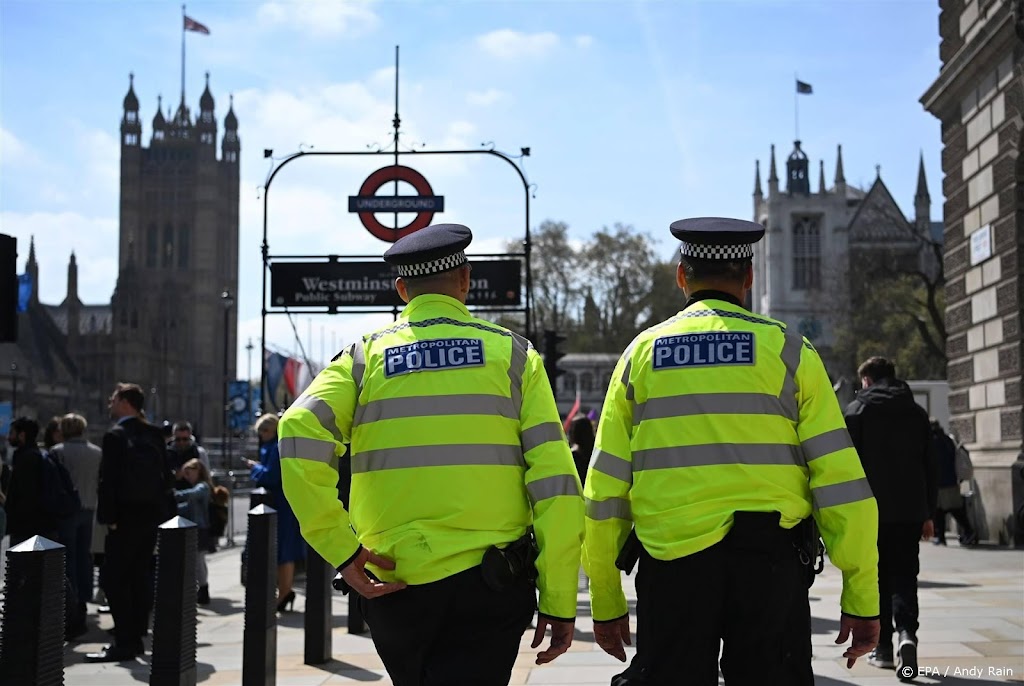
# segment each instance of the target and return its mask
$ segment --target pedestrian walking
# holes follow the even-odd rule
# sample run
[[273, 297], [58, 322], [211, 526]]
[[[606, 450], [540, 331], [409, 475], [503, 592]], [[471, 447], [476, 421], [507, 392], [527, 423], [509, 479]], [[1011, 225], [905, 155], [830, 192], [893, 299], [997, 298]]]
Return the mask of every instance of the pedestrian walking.
[[209, 508], [213, 487], [210, 473], [205, 464], [198, 458], [192, 458], [181, 466], [182, 487], [175, 489], [174, 496], [177, 503], [178, 514], [196, 525], [198, 550], [196, 559], [197, 603], [205, 606], [211, 602], [208, 581], [208, 569], [206, 555], [209, 548]]
[[[930, 540], [934, 534], [933, 517], [936, 505], [936, 477], [929, 416], [916, 402], [908, 385], [897, 378], [894, 365], [884, 357], [867, 358], [857, 369], [863, 388], [845, 410], [847, 426], [878, 504], [879, 521], [877, 545], [881, 627], [878, 644], [867, 661], [876, 667], [896, 669], [899, 680], [910, 681], [918, 675], [917, 653], [918, 607], [919, 540]], [[899, 640], [895, 655], [893, 649], [894, 630]]]
[[[489, 686], [507, 685], [522, 636], [540, 604], [533, 646], [538, 648], [550, 626], [551, 645], [537, 654], [538, 665], [555, 659], [570, 647], [574, 627], [583, 515], [580, 485], [541, 358], [527, 340], [497, 325], [473, 317], [465, 305], [470, 289], [470, 266], [464, 251], [473, 238], [467, 226], [445, 224], [428, 227], [398, 240], [383, 256], [397, 270], [396, 289], [407, 306], [394, 324], [366, 335], [339, 354], [284, 414], [279, 431], [285, 494], [297, 514], [304, 536], [360, 596], [360, 606], [382, 660], [395, 686], [459, 683]], [[349, 441], [352, 477], [349, 513], [338, 498], [338, 460]]]
[[[726, 684], [789, 684], [788, 674], [800, 671], [785, 658], [793, 645], [809, 642], [810, 622], [788, 622], [792, 609], [806, 601], [809, 554], [806, 528], [812, 514], [844, 579], [838, 643], [853, 642], [844, 652], [849, 667], [875, 645], [879, 626], [875, 541], [878, 512], [823, 365], [812, 345], [784, 324], [750, 312], [744, 307], [753, 281], [752, 247], [765, 233], [760, 224], [732, 219], [698, 218], [673, 222], [671, 232], [681, 242], [677, 284], [687, 298], [682, 312], [638, 335], [621, 356], [609, 384], [585, 488], [587, 529], [583, 554], [590, 580], [596, 641], [604, 651], [624, 662], [630, 638], [629, 613], [616, 562], [628, 569], [637, 561], [637, 653], [629, 668], [611, 683], [621, 685], [680, 683], [681, 673], [694, 686], [718, 685], [719, 662]], [[796, 627], [803, 635], [787, 636], [787, 627]]]
[[166, 464], [166, 448], [160, 428], [146, 422], [142, 415], [145, 398], [142, 388], [135, 384], [118, 383], [109, 399], [109, 409], [115, 424], [103, 437], [97, 504], [97, 520], [108, 528], [105, 544], [103, 585], [114, 621], [114, 642], [95, 653], [86, 654], [86, 660], [93, 662], [110, 662], [131, 660], [144, 653], [143, 637], [146, 633], [153, 600], [153, 562], [158, 526], [172, 516], [175, 506], [172, 489], [173, 477]]
[[977, 535], [967, 516], [964, 492], [970, 492], [970, 479], [974, 476], [970, 460], [962, 446], [958, 446], [937, 420], [931, 419], [931, 448], [936, 461], [937, 479], [937, 492], [933, 542], [937, 545], [946, 546], [946, 532], [947, 516], [951, 515], [957, 523], [959, 543], [965, 546], [974, 546], [977, 542]]
[[85, 631], [86, 603], [93, 595], [92, 539], [96, 511], [100, 463], [102, 458], [101, 448], [86, 439], [84, 435], [88, 422], [81, 414], [69, 413], [60, 418], [58, 429], [64, 440], [51, 449], [51, 456], [64, 465], [79, 495], [82, 507], [78, 512], [62, 521], [59, 526], [61, 543], [65, 545], [69, 579], [77, 601], [76, 613], [69, 619], [71, 635], [81, 635]]
[[306, 543], [300, 532], [299, 523], [284, 493], [282, 482], [281, 461], [277, 433], [279, 419], [275, 414], [263, 414], [257, 421], [255, 427], [259, 443], [259, 461], [245, 460], [250, 468], [250, 479], [254, 484], [267, 490], [273, 495], [273, 506], [278, 513], [277, 520], [277, 612], [283, 612], [293, 609], [295, 597], [293, 587], [296, 563], [306, 558]]

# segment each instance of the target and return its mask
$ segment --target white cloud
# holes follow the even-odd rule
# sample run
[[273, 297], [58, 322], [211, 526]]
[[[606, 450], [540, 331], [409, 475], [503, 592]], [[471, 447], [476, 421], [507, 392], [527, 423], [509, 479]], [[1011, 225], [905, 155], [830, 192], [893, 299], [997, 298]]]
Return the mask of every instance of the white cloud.
[[501, 100], [507, 98], [507, 94], [500, 90], [494, 88], [490, 88], [484, 91], [477, 91], [469, 92], [466, 97], [467, 104], [481, 106], [490, 106]]
[[5, 211], [0, 214], [0, 222], [5, 232], [18, 238], [17, 272], [23, 273], [29, 252], [30, 241], [34, 240], [36, 257], [40, 273], [38, 288], [40, 300], [49, 304], [59, 304], [66, 295], [68, 262], [71, 252], [75, 251], [78, 264], [78, 287], [81, 299], [90, 304], [108, 302], [115, 286], [117, 274], [117, 223], [113, 217], [89, 217], [73, 212], [30, 212], [26, 213]]
[[537, 58], [545, 56], [558, 46], [560, 42], [558, 35], [551, 32], [527, 33], [520, 32], [509, 29], [499, 29], [477, 37], [475, 42], [484, 52], [501, 59], [512, 59]]
[[574, 42], [576, 46], [582, 49], [589, 48], [593, 44], [594, 40], [592, 36], [588, 35], [579, 35], [574, 38]]
[[371, 0], [272, 0], [260, 6], [257, 13], [258, 21], [265, 26], [279, 27], [283, 26], [318, 37], [334, 37], [342, 35], [358, 35], [368, 32], [377, 26], [379, 19], [371, 7]]
[[4, 166], [22, 166], [28, 164], [35, 164], [39, 161], [37, 156], [31, 149], [11, 132], [4, 128], [0, 127], [0, 150], [2, 150], [2, 155], [0, 155], [0, 163]]

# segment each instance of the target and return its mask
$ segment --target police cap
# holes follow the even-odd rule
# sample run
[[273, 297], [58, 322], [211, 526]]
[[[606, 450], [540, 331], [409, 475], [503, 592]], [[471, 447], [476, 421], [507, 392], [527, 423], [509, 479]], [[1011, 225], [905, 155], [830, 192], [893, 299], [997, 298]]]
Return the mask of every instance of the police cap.
[[765, 232], [764, 226], [753, 222], [728, 218], [702, 217], [679, 220], [670, 225], [671, 233], [681, 242], [680, 254], [685, 257], [713, 260], [740, 260], [753, 257], [753, 244], [761, 240]]
[[404, 277], [415, 277], [433, 275], [454, 269], [468, 262], [464, 249], [472, 242], [472, 232], [468, 227], [458, 224], [436, 224], [424, 228], [405, 236], [394, 243], [383, 255], [384, 261], [397, 267], [398, 275]]

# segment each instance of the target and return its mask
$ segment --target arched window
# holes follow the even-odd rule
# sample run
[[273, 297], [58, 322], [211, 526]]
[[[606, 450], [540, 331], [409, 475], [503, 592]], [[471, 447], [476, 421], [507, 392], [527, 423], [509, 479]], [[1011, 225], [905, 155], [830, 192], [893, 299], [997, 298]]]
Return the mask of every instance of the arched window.
[[581, 393], [589, 393], [593, 392], [593, 375], [589, 372], [583, 372], [580, 377], [580, 389]]
[[164, 245], [162, 263], [162, 267], [169, 267], [173, 265], [174, 245], [174, 228], [170, 223], [166, 223], [164, 231]]
[[574, 392], [576, 387], [576, 376], [573, 372], [568, 372], [561, 377], [561, 391]]
[[189, 265], [190, 237], [190, 225], [182, 223], [179, 229], [178, 258], [177, 263], [178, 269], [186, 269]]

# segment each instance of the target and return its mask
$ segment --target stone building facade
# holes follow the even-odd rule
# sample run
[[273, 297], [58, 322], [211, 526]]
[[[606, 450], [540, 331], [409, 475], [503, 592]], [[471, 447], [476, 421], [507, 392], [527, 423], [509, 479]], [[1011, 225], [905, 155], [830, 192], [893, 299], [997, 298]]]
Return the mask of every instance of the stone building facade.
[[945, 260], [951, 427], [971, 451], [988, 523], [990, 540], [1009, 541], [1013, 534], [1010, 466], [1022, 450], [1022, 385], [1024, 278], [1024, 147], [1024, 2], [1005, 0], [940, 0], [939, 32], [942, 67], [939, 76], [920, 99], [924, 107], [941, 121], [945, 236]]
[[[221, 435], [225, 374], [235, 374], [239, 217], [239, 154], [238, 120], [229, 106], [217, 156], [218, 127], [208, 83], [200, 98], [198, 116], [194, 121], [183, 97], [176, 112], [165, 117], [158, 100], [148, 148], [143, 145], [139, 102], [132, 82], [125, 97], [120, 132], [121, 153], [118, 279], [110, 304], [86, 305], [78, 297], [78, 263], [73, 253], [68, 264], [67, 296], [58, 306], [38, 302], [39, 273], [33, 241], [25, 267], [35, 286], [27, 312], [21, 314], [18, 343], [0, 344], [0, 364], [14, 364], [17, 370], [11, 378], [0, 374], [0, 386], [13, 395], [15, 383], [20, 383], [19, 408], [41, 415], [82, 410], [91, 422], [105, 425], [108, 392], [117, 381], [137, 382], [148, 392], [147, 412], [153, 419], [190, 419], [201, 436]], [[225, 292], [231, 296], [231, 306], [226, 308]], [[225, 366], [225, 335], [229, 360]]]
[[[118, 379], [135, 381], [157, 392], [153, 408], [162, 416], [191, 418], [205, 435], [219, 435], [223, 421], [223, 393], [226, 370], [233, 379], [235, 368], [237, 308], [221, 297], [223, 292], [237, 300], [239, 208], [239, 154], [238, 122], [232, 106], [225, 115], [220, 159], [217, 155], [218, 127], [208, 83], [199, 100], [199, 113], [194, 122], [183, 96], [175, 114], [165, 119], [159, 100], [153, 121], [149, 148], [143, 146], [138, 100], [130, 83], [121, 124], [119, 274], [112, 300], [114, 373]], [[229, 359], [224, 363], [225, 336]]]
[[841, 145], [838, 149], [831, 188], [826, 183], [824, 160], [818, 162], [817, 190], [812, 190], [811, 171], [808, 157], [797, 140], [786, 162], [784, 180], [780, 181], [776, 166], [775, 145], [772, 146], [766, 194], [762, 185], [759, 161], [756, 166], [753, 199], [753, 219], [767, 228], [765, 238], [754, 246], [754, 278], [750, 306], [751, 310], [794, 326], [818, 348], [833, 377], [851, 373], [849, 361], [833, 359], [831, 352], [838, 326], [849, 313], [855, 293], [849, 275], [851, 261], [878, 252], [888, 259], [934, 271], [932, 252], [922, 249], [926, 241], [942, 240], [941, 224], [930, 220], [930, 198], [922, 159], [919, 165], [913, 218], [906, 217], [881, 178], [880, 168], [876, 168], [876, 177], [869, 190], [858, 188], [845, 180]]

